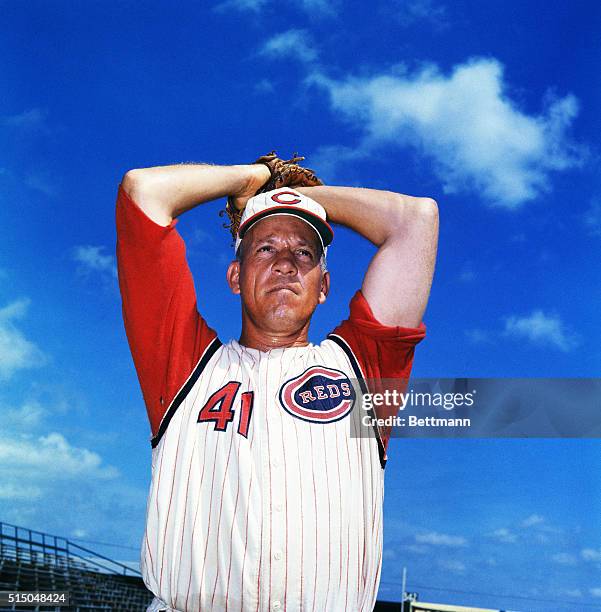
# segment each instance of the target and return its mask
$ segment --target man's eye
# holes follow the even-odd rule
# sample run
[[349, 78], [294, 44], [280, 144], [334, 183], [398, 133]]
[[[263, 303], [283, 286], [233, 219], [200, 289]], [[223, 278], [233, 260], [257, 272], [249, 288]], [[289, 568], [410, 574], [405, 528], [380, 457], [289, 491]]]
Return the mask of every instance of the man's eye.
[[301, 256], [305, 257], [309, 257], [312, 258], [313, 256], [312, 252], [309, 251], [305, 249], [300, 249], [297, 251]]
[[264, 251], [268, 251], [272, 249], [273, 248], [269, 245], [262, 245], [258, 250], [258, 252]]

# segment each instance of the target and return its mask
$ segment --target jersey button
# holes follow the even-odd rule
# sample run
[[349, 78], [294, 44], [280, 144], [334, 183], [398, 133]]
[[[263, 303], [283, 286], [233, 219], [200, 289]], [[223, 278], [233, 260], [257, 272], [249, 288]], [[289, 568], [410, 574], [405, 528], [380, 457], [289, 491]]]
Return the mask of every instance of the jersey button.
[[274, 559], [280, 561], [282, 557], [282, 553], [279, 551], [278, 551], [274, 553]]
[[274, 601], [274, 603], [272, 605], [272, 609], [275, 610], [280, 610], [281, 608], [281, 602], [279, 601]]
[[276, 512], [281, 512], [283, 508], [282, 504], [280, 503], [279, 503], [275, 505], [275, 508]]

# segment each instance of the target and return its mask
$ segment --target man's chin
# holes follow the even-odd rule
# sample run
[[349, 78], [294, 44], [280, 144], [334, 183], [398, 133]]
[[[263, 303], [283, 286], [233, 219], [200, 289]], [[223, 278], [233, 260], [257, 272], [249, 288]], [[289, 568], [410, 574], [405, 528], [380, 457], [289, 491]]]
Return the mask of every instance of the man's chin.
[[293, 331], [304, 325], [305, 321], [298, 309], [293, 307], [290, 305], [280, 303], [271, 309], [266, 314], [265, 319], [273, 330], [282, 331]]

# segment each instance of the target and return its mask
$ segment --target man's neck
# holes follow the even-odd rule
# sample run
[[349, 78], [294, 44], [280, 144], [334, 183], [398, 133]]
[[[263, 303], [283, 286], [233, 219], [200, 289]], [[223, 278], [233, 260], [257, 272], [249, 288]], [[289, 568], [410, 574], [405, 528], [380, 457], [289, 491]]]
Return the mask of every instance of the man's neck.
[[248, 348], [257, 349], [265, 352], [273, 349], [282, 348], [303, 347], [309, 344], [307, 336], [308, 334], [308, 324], [301, 329], [289, 334], [267, 332], [243, 325], [242, 333], [239, 340], [239, 344]]

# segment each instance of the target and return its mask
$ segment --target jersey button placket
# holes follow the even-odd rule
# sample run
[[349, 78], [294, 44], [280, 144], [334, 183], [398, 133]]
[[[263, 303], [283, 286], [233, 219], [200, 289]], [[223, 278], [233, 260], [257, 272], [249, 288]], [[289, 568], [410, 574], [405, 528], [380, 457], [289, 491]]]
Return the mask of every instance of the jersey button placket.
[[272, 578], [271, 583], [271, 601], [273, 610], [283, 609], [283, 600], [286, 587], [285, 582], [285, 566], [284, 549], [286, 534], [286, 516], [282, 510], [286, 491], [283, 451], [283, 442], [282, 419], [279, 413], [278, 394], [280, 382], [279, 377], [282, 369], [280, 360], [284, 357], [278, 350], [277, 355], [271, 354], [268, 373], [268, 389], [266, 389], [268, 400], [267, 413], [269, 420], [269, 437], [272, 481], [270, 507], [272, 536], [271, 555]]

